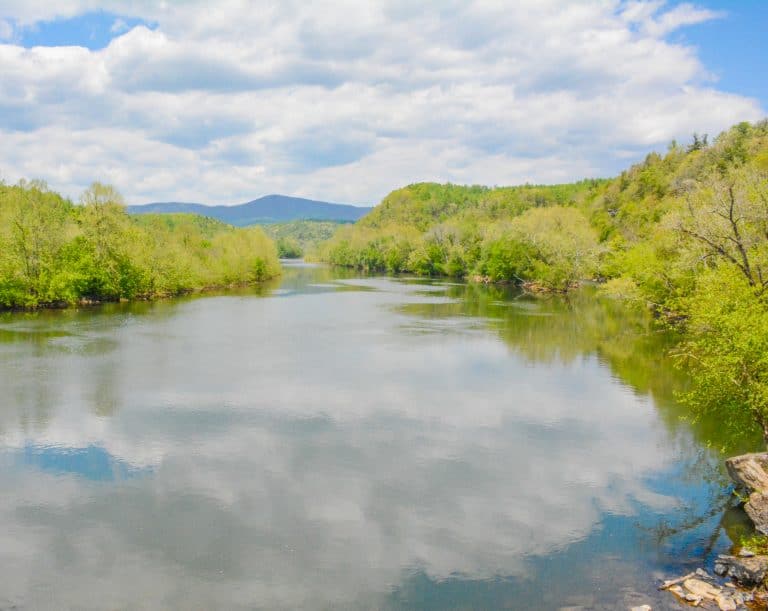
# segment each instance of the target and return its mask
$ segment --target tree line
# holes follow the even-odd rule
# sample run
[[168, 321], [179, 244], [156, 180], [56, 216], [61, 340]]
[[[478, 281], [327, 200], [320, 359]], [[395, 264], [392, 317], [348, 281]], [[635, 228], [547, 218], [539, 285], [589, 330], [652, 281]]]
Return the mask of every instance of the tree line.
[[258, 227], [237, 229], [214, 220], [187, 214], [131, 216], [126, 213], [122, 197], [112, 186], [96, 183], [84, 192], [77, 204], [53, 192], [41, 181], [22, 181], [15, 185], [0, 184], [0, 308], [25, 308], [170, 296], [201, 289], [257, 282], [279, 274], [280, 268], [274, 243]]

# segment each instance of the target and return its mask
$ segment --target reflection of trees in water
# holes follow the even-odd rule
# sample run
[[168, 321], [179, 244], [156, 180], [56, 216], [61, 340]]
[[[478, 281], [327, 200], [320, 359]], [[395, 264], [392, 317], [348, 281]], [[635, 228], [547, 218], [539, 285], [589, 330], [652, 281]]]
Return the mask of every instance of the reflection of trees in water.
[[594, 289], [588, 287], [565, 298], [549, 296], [544, 297], [527, 295], [513, 288], [476, 285], [449, 285], [440, 293], [430, 293], [452, 298], [443, 302], [409, 303], [398, 307], [398, 312], [429, 319], [468, 316], [482, 318], [517, 355], [533, 363], [571, 362], [586, 357], [595, 357], [608, 368], [617, 379], [639, 395], [650, 397], [679, 454], [677, 481], [706, 491], [706, 496], [680, 508], [672, 521], [661, 517], [657, 523], [643, 527], [655, 548], [674, 550], [676, 563], [687, 557], [694, 563], [709, 559], [724, 532], [735, 543], [738, 539], [744, 523], [733, 517], [742, 510], [736, 508], [723, 462], [725, 456], [761, 448], [761, 433], [756, 425], [753, 431], [733, 430], [725, 425], [729, 419], [728, 413], [711, 413], [692, 422], [686, 408], [675, 399], [676, 393], [685, 390], [689, 381], [684, 372], [675, 367], [669, 354], [676, 341], [674, 334], [658, 328], [649, 312], [612, 300], [598, 297]]
[[397, 307], [399, 312], [419, 318], [434, 319], [470, 316], [483, 319], [516, 354], [532, 363], [570, 363], [585, 357], [594, 357], [606, 366], [618, 380], [639, 395], [651, 398], [661, 419], [671, 433], [690, 430], [700, 445], [714, 448], [726, 454], [752, 450], [759, 446], [760, 434], [758, 428], [740, 435], [724, 426], [730, 415], [713, 413], [693, 422], [688, 419], [689, 411], [675, 399], [676, 393], [685, 390], [689, 382], [685, 372], [676, 368], [669, 352], [676, 342], [674, 334], [657, 326], [650, 313], [642, 308], [629, 307], [620, 301], [599, 297], [593, 287], [586, 287], [566, 297], [552, 296], [532, 296], [512, 287], [472, 284], [442, 285], [442, 291], [428, 293], [434, 297], [447, 297], [451, 300], [408, 303]]

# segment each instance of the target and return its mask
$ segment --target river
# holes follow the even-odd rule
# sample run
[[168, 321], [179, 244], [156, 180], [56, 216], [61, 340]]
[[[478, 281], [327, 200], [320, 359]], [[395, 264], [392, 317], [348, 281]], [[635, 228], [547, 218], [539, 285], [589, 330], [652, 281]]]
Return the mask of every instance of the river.
[[706, 563], [728, 547], [739, 517], [723, 511], [728, 501], [720, 448], [727, 442], [714, 422], [687, 423], [674, 396], [687, 382], [665, 355], [673, 339], [653, 327], [648, 315], [599, 298], [589, 288], [569, 299], [529, 297], [510, 289], [422, 279], [372, 277], [292, 262], [280, 281], [256, 289], [154, 302], [0, 315], [0, 608], [155, 609], [622, 609], [649, 602], [655, 609], [678, 608], [669, 595], [656, 593], [657, 580]]

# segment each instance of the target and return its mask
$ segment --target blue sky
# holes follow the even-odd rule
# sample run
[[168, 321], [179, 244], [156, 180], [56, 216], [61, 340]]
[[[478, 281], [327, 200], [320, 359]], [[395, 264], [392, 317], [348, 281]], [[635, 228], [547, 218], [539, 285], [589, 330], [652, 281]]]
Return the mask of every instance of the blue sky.
[[653, 150], [663, 150], [671, 139], [686, 142], [694, 131], [714, 135], [737, 122], [765, 118], [768, 101], [766, 74], [768, 2], [709, 0], [694, 3], [657, 0], [521, 0], [512, 6], [500, 0], [434, 0], [416, 4], [399, 0], [336, 0], [319, 4], [189, 0], [184, 2], [65, 0], [55, 3], [0, 0], [0, 175], [1, 179], [40, 178], [74, 198], [94, 179], [114, 183], [132, 204], [166, 199], [232, 204], [273, 192], [367, 205], [406, 183], [427, 180], [490, 184], [548, 183], [615, 174]]
[[24, 47], [45, 46], [81, 46], [94, 50], [103, 49], [115, 38], [121, 35], [138, 25], [153, 27], [153, 25], [137, 18], [117, 15], [107, 11], [93, 11], [67, 18], [58, 18], [47, 21], [42, 21], [19, 28], [17, 39], [18, 43]]
[[764, 110], [768, 110], [768, 79], [764, 78], [768, 70], [768, 0], [707, 0], [696, 4], [723, 13], [718, 19], [688, 27], [673, 38], [696, 46], [700, 57], [705, 66], [717, 75], [719, 89], [758, 98]]

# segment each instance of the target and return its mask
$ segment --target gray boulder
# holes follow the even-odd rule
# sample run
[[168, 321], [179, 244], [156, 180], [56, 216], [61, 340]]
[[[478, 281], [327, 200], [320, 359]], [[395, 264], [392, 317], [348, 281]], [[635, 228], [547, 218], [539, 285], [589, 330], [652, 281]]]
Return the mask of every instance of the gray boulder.
[[740, 584], [744, 586], [750, 587], [759, 585], [763, 583], [768, 573], [768, 556], [737, 557], [725, 555], [720, 555], [715, 562], [714, 569], [717, 574], [726, 577], [730, 577]]
[[737, 485], [740, 488], [748, 492], [759, 491], [763, 491], [768, 492], [768, 452], [756, 453], [746, 454], [730, 458], [726, 460], [726, 467], [731, 478]]
[[764, 535], [768, 535], [768, 492], [753, 492], [744, 507], [747, 514], [752, 521], [756, 530]]
[[749, 498], [744, 507], [747, 514], [755, 525], [756, 530], [763, 534], [768, 536], [768, 453], [752, 453], [730, 458], [726, 462], [726, 467], [731, 478], [740, 489], [749, 493]]

